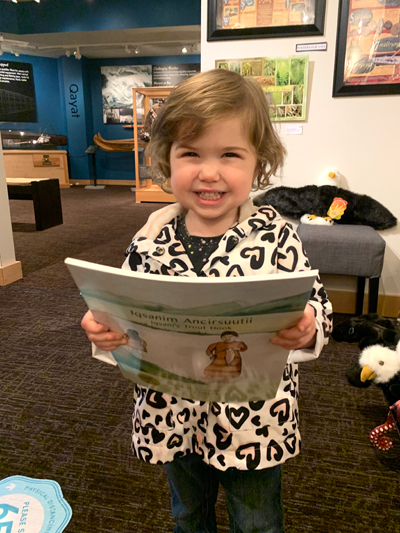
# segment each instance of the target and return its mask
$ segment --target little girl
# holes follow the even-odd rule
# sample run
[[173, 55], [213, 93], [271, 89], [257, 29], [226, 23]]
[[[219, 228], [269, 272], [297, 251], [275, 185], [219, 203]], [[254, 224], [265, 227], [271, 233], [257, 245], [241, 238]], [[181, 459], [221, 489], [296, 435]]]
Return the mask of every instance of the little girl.
[[[266, 189], [269, 179], [283, 164], [285, 150], [271, 124], [265, 95], [258, 83], [227, 70], [213, 70], [193, 76], [175, 87], [154, 123], [149, 150], [152, 160], [152, 175], [165, 189], [170, 188], [178, 202], [153, 213], [144, 227], [137, 233], [128, 249], [124, 268], [147, 273], [181, 276], [246, 276], [308, 270], [310, 266], [296, 233], [271, 206], [255, 207], [249, 197], [251, 190]], [[298, 424], [298, 362], [317, 358], [331, 330], [331, 305], [318, 278], [302, 317], [295, 327], [280, 332], [270, 341], [291, 351], [275, 399], [242, 403], [212, 403], [175, 397], [136, 385], [133, 421], [133, 446], [137, 456], [147, 462], [164, 464], [170, 485], [172, 511], [176, 524], [174, 532], [197, 533], [217, 531], [214, 507], [220, 482], [224, 486], [231, 532], [284, 532], [281, 493], [281, 464], [301, 451]], [[109, 352], [128, 341], [121, 335], [96, 322], [89, 310], [82, 321], [82, 326], [98, 350]]]

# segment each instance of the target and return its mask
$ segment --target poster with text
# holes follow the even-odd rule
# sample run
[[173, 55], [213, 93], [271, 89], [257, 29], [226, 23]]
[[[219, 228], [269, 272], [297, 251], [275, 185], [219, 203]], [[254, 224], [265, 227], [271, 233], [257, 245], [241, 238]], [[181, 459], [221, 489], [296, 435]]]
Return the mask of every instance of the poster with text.
[[32, 64], [26, 63], [0, 60], [0, 122], [37, 122], [37, 117], [35, 93]]
[[400, 0], [350, 0], [346, 40], [346, 56], [343, 77], [344, 85], [350, 86], [400, 83]]
[[246, 77], [251, 77], [261, 85], [269, 104], [271, 121], [306, 121], [307, 103], [307, 94], [309, 57], [296, 55], [295, 57], [288, 57], [276, 58], [268, 57], [243, 59], [215, 60], [215, 67], [234, 71]]
[[162, 65], [153, 65], [152, 72], [152, 85], [158, 87], [174, 87], [182, 81], [192, 76], [200, 71], [200, 63], [194, 63], [192, 64], [184, 64]]
[[[109, 124], [133, 123], [133, 113], [132, 88], [137, 87], [150, 87], [152, 84], [152, 65], [124, 65], [122, 66], [101, 66], [102, 90], [103, 116], [103, 122]], [[138, 95], [137, 107], [139, 116], [143, 116], [144, 111], [143, 106], [143, 97]]]

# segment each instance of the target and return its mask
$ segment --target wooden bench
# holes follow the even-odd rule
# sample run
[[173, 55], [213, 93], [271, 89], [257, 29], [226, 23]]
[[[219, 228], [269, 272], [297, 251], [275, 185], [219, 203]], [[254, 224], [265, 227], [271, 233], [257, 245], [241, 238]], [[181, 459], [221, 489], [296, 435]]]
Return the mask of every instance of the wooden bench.
[[27, 178], [6, 178], [9, 200], [32, 200], [33, 202], [36, 226], [36, 230], [41, 231], [59, 225], [63, 224], [63, 221], [59, 179], [40, 179], [36, 180]]

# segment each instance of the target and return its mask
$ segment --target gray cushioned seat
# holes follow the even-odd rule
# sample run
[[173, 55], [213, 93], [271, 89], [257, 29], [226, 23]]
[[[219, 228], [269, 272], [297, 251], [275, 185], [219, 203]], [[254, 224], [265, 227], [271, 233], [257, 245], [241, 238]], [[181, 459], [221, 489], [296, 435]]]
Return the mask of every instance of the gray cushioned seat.
[[358, 280], [356, 314], [362, 314], [365, 285], [365, 279], [369, 279], [369, 312], [376, 312], [380, 277], [383, 265], [385, 249], [385, 240], [370, 226], [342, 225], [325, 226], [308, 224], [299, 224], [297, 231], [310, 261], [311, 266], [324, 274], [331, 274], [357, 276]]

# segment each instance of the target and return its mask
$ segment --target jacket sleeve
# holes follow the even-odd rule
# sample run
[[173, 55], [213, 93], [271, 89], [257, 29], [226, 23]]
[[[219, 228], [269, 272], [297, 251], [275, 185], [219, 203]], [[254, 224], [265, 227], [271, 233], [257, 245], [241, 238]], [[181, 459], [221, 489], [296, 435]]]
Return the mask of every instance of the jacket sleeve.
[[[317, 276], [312, 290], [308, 302], [314, 309], [317, 333], [316, 342], [314, 349], [295, 350], [290, 353], [289, 360], [294, 363], [311, 360], [318, 357], [324, 345], [328, 343], [329, 339], [329, 335], [332, 329], [332, 305], [322, 284], [319, 276]], [[299, 237], [290, 224], [286, 223], [282, 226], [278, 239], [277, 262], [277, 270], [283, 272], [290, 272], [310, 270], [311, 267]]]
[[[126, 270], [143, 271], [143, 260], [142, 256], [135, 251], [135, 245], [133, 241], [126, 251], [126, 258], [121, 268]], [[108, 363], [113, 365], [117, 365], [117, 364], [111, 352], [107, 352], [102, 350], [97, 347], [92, 342], [92, 357]]]

